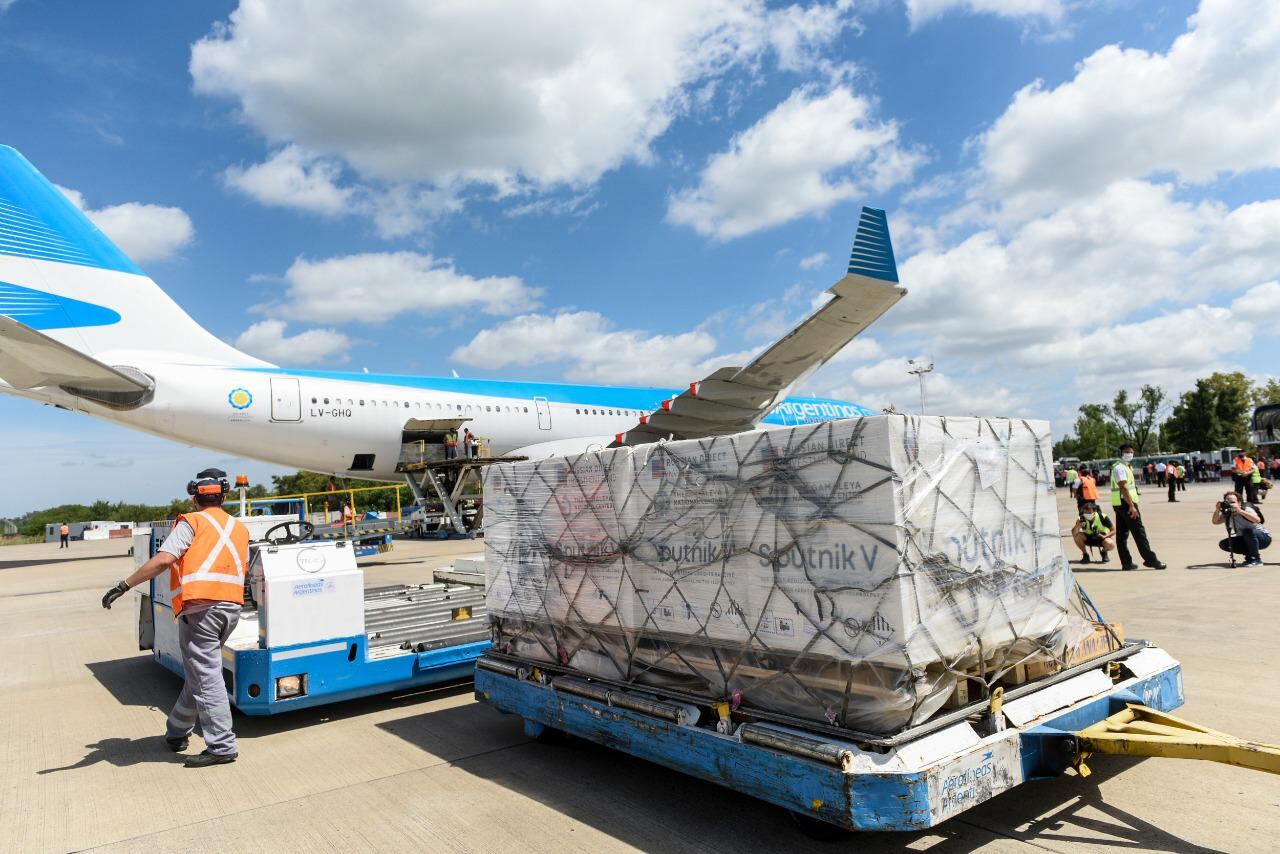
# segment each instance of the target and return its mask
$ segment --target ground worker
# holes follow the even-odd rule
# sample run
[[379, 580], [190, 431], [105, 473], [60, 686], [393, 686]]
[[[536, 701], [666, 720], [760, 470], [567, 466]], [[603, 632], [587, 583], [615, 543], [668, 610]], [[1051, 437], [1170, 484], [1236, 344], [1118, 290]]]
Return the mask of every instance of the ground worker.
[[1072, 538], [1082, 554], [1081, 563], [1087, 564], [1092, 561], [1086, 549], [1091, 546], [1099, 548], [1101, 552], [1100, 562], [1105, 563], [1110, 561], [1109, 552], [1116, 548], [1115, 532], [1108, 517], [1101, 512], [1094, 501], [1086, 501], [1081, 508], [1079, 517], [1072, 530]]
[[1091, 470], [1081, 469], [1076, 484], [1076, 498], [1079, 512], [1083, 512], [1084, 505], [1089, 502], [1096, 502], [1098, 498], [1096, 479]]
[[1069, 490], [1069, 494], [1073, 497], [1078, 498], [1076, 487], [1076, 482], [1079, 476], [1077, 469], [1074, 466], [1067, 469], [1064, 476], [1065, 482]]
[[342, 523], [344, 527], [352, 527], [355, 523], [355, 512], [353, 507], [349, 501], [344, 501], [342, 509]]
[[70, 531], [68, 523], [64, 521], [60, 527], [60, 549], [65, 548], [69, 548], [69, 535]]
[[1242, 451], [1234, 457], [1232, 472], [1234, 490], [1240, 498], [1244, 499], [1253, 471], [1256, 467], [1253, 461], [1245, 452]]
[[445, 454], [445, 459], [455, 459], [457, 456], [457, 451], [458, 435], [456, 430], [450, 430], [444, 434]]
[[1176, 504], [1178, 499], [1174, 496], [1177, 489], [1177, 465], [1172, 462], [1167, 464], [1166, 474], [1168, 501]]
[[1111, 504], [1116, 517], [1117, 547], [1123, 571], [1137, 569], [1127, 545], [1131, 533], [1146, 566], [1155, 569], [1165, 569], [1166, 565], [1160, 561], [1150, 546], [1139, 510], [1139, 492], [1131, 463], [1133, 459], [1133, 446], [1126, 443], [1120, 447], [1121, 457], [1115, 464], [1111, 474]]
[[186, 767], [204, 767], [233, 762], [239, 757], [228, 696], [222, 673], [222, 647], [238, 622], [242, 605], [249, 539], [248, 529], [222, 510], [223, 501], [230, 488], [224, 471], [207, 468], [186, 486], [198, 512], [182, 514], [154, 557], [106, 593], [101, 602], [106, 609], [129, 589], [169, 571], [172, 609], [178, 624], [178, 634], [185, 675], [184, 686], [168, 718], [165, 742], [175, 753], [186, 750], [198, 719], [206, 748], [199, 755], [187, 757]]
[[1246, 485], [1246, 489], [1248, 494], [1248, 503], [1255, 504], [1259, 501], [1259, 493], [1262, 480], [1262, 472], [1256, 461], [1250, 474], [1249, 481]]

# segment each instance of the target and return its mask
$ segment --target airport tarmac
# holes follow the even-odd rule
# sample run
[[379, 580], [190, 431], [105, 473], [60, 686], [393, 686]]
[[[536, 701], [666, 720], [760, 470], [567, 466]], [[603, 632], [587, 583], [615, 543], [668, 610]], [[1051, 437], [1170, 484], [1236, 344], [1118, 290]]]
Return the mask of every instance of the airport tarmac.
[[[102, 593], [132, 568], [125, 541], [2, 547], [0, 552], [0, 851], [82, 850], [439, 851], [901, 851], [970, 852], [1059, 851], [1270, 852], [1280, 839], [1280, 778], [1211, 763], [1095, 757], [1092, 776], [1026, 784], [925, 833], [860, 835], [836, 844], [812, 842], [798, 833], [778, 808], [587, 743], [545, 745], [525, 739], [520, 723], [474, 701], [468, 684], [407, 695], [385, 696], [271, 718], [236, 718], [242, 756], [233, 766], [188, 770], [162, 745], [163, 721], [181, 683], [136, 649], [137, 600], [132, 594], [109, 612], [99, 607]], [[1108, 619], [1122, 622], [1128, 635], [1156, 640], [1184, 664], [1187, 705], [1177, 713], [1208, 726], [1260, 741], [1280, 741], [1280, 651], [1275, 618], [1280, 609], [1280, 552], [1264, 567], [1229, 569], [1208, 516], [1221, 489], [1193, 483], [1172, 508], [1158, 491], [1146, 496], [1147, 527], [1168, 571], [1120, 572], [1117, 564], [1078, 566], [1079, 576]], [[430, 569], [476, 549], [475, 543], [405, 541], [367, 568], [371, 584], [428, 580]], [[1068, 525], [1075, 509], [1060, 489], [1060, 519]]]

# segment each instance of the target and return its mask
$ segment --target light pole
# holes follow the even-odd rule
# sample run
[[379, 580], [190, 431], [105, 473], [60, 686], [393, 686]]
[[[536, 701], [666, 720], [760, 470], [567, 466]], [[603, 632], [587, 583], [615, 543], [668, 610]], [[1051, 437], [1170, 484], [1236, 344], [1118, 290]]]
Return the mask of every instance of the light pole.
[[920, 388], [920, 405], [921, 415], [926, 415], [925, 392], [925, 374], [934, 370], [934, 365], [932, 360], [925, 358], [919, 359], [908, 359], [909, 368], [908, 373], [918, 376]]

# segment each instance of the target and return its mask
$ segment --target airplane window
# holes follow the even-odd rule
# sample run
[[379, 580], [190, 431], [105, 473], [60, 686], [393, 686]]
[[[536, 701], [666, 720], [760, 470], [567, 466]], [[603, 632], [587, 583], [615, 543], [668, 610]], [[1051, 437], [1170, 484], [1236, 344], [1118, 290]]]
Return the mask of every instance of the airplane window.
[[311, 398], [311, 402], [313, 405], [317, 403], [317, 398], [313, 397]]
[[523, 410], [523, 412], [527, 413], [528, 411], [528, 407], [524, 407]]
[[365, 405], [365, 401], [362, 399], [360, 400], [359, 401], [359, 405], [361, 406]]
[[579, 409], [575, 408], [575, 414], [580, 414], [580, 413]]
[[609, 411], [608, 409], [608, 414], [612, 416], [613, 414], [614, 416], [614, 410], [610, 409]]
[[327, 405], [330, 403], [330, 399], [326, 396], [323, 400], [324, 404]]
[[406, 409], [410, 407], [410, 403], [409, 401], [405, 401], [404, 404], [404, 406]]
[[485, 410], [486, 412], [490, 412], [492, 411], [491, 406], [487, 405], [486, 404]]

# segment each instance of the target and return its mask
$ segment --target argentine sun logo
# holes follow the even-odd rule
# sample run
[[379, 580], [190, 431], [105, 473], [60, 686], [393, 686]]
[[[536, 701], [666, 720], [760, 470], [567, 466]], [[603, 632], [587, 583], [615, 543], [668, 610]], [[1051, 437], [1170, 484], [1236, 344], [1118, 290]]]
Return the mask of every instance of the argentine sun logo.
[[238, 410], [243, 410], [249, 407], [253, 403], [253, 398], [250, 392], [243, 388], [236, 388], [231, 391], [228, 396], [228, 401], [232, 407]]

